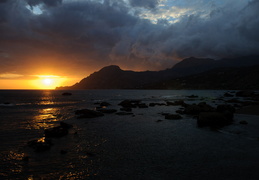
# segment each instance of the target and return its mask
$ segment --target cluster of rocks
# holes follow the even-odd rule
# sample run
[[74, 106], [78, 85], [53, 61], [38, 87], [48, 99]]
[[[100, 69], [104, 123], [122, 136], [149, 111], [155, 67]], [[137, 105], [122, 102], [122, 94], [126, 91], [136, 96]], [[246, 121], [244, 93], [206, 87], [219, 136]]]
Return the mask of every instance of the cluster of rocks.
[[[68, 130], [73, 127], [72, 125], [62, 122], [60, 122], [60, 126], [55, 127], [47, 129], [44, 130], [44, 137], [42, 137], [42, 138], [30, 141], [27, 144], [28, 146], [34, 149], [35, 152], [41, 152], [49, 150], [53, 145], [51, 137], [52, 138], [59, 138], [67, 135], [69, 132]], [[63, 154], [65, 153], [60, 152]]]
[[[157, 103], [152, 102], [147, 105], [139, 100], [123, 100], [117, 105], [121, 106], [119, 113], [116, 109], [106, 108], [112, 104], [105, 102], [98, 103], [94, 103], [100, 105], [94, 109], [96, 110], [84, 109], [78, 110], [75, 112], [78, 118], [91, 118], [100, 117], [107, 113], [115, 113], [118, 115], [135, 115], [132, 113], [132, 109], [137, 108], [145, 108], [157, 106], [180, 106], [182, 107], [173, 114], [171, 113], [162, 113], [165, 119], [172, 120], [178, 120], [182, 119], [182, 115], [190, 115], [194, 116], [197, 120], [197, 124], [201, 127], [205, 126], [214, 127], [221, 127], [232, 123], [235, 110], [236, 104], [232, 105], [229, 104], [237, 103], [244, 105], [258, 104], [258, 102], [250, 101], [241, 101], [237, 99], [229, 99], [225, 101], [228, 104], [222, 104], [215, 107], [210, 105], [205, 102], [201, 102], [197, 104], [188, 104], [183, 101], [185, 100], [177, 100], [173, 102], [169, 101], [162, 103], [161, 102]], [[237, 92], [233, 91], [231, 92], [227, 92], [223, 95], [226, 97], [256, 97], [258, 96], [255, 92], [251, 91], [239, 91]], [[185, 96], [188, 98], [199, 98], [195, 95]]]

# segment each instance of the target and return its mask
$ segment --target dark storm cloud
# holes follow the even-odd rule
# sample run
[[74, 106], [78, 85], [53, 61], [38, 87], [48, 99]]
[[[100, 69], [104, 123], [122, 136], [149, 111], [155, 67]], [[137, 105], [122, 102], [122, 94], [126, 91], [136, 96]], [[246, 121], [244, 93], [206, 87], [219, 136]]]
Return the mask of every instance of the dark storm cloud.
[[[0, 40], [0, 59], [1, 63], [6, 65], [0, 71], [9, 70], [7, 64], [12, 64], [19, 72], [20, 67], [30, 62], [29, 57], [53, 57], [58, 63], [54, 64], [63, 64], [65, 70], [65, 65], [69, 67], [71, 71], [77, 72], [91, 67], [96, 69], [109, 64], [117, 64], [125, 68], [138, 70], [151, 69], [163, 69], [172, 66], [177, 58], [184, 58], [189, 56], [210, 57], [218, 58], [252, 54], [258, 54], [259, 50], [259, 18], [258, 14], [259, 10], [259, 1], [251, 1], [245, 6], [241, 8], [225, 6], [214, 8], [209, 14], [193, 13], [194, 14], [179, 17], [178, 22], [170, 25], [167, 20], [161, 19], [156, 25], [147, 19], [143, 19], [134, 13], [134, 7], [143, 7], [147, 9], [158, 7], [159, 1], [155, 0], [141, 1], [130, 0], [130, 5], [122, 1], [108, 0], [103, 3], [96, 1], [64, 1], [58, 0], [52, 1], [48, 0], [33, 0], [19, 1], [10, 0], [0, 3]], [[46, 5], [42, 7], [42, 14], [35, 15], [25, 6], [35, 6], [43, 3]], [[2, 63], [8, 61], [8, 63]]]
[[159, 0], [129, 0], [129, 1], [132, 6], [139, 7], [150, 8], [154, 8], [159, 4]]
[[34, 5], [44, 4], [48, 6], [56, 6], [62, 3], [62, 0], [26, 0], [30, 6], [36, 6]]

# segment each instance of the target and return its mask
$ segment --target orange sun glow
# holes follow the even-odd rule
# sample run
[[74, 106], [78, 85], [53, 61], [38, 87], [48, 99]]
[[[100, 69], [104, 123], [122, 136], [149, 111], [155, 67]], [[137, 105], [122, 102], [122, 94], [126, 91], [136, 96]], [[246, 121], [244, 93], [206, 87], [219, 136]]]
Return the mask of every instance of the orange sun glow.
[[57, 87], [62, 85], [67, 79], [68, 78], [58, 76], [50, 75], [38, 75], [37, 74], [38, 78], [39, 79], [33, 80], [32, 84], [38, 89], [55, 89]]

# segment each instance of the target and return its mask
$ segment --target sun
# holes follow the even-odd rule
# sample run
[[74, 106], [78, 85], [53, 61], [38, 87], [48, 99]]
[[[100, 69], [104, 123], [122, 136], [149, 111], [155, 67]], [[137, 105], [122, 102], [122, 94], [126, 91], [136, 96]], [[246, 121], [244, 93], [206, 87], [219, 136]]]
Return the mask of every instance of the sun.
[[46, 78], [47, 79], [43, 79], [42, 82], [45, 86], [49, 86], [53, 85], [54, 81], [54, 79]]

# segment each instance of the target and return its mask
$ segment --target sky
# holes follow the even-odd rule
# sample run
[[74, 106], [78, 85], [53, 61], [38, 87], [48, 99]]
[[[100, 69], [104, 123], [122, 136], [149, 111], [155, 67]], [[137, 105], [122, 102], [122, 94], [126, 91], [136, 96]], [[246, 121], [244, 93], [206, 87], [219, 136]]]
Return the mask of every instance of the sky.
[[123, 69], [138, 71], [153, 70], [159, 70], [170, 68], [181, 60], [190, 56], [201, 57], [207, 57], [217, 59], [255, 54], [259, 54], [259, 0], [254, 0], [0, 0], [0, 89], [50, 89], [56, 86], [72, 85], [83, 78], [105, 66], [112, 65], [118, 65]]

